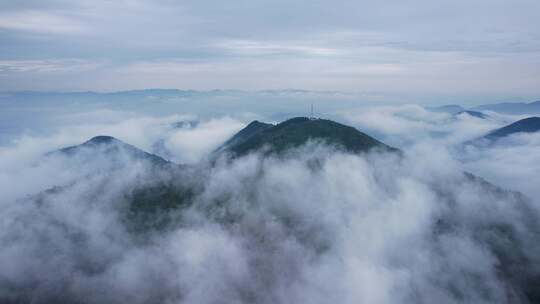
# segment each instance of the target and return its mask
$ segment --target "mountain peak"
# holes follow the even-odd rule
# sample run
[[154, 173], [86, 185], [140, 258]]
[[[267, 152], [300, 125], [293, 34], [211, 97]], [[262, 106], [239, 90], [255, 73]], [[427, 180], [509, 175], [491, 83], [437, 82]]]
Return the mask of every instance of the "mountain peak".
[[257, 120], [254, 120], [228, 140], [220, 147], [215, 151], [218, 152], [229, 149], [231, 147], [239, 145], [250, 139], [252, 137], [269, 128], [274, 127], [274, 125], [266, 123], [261, 122]]
[[466, 114], [470, 116], [482, 119], [485, 119], [489, 116], [481, 112], [477, 111], [467, 110], [463, 110], [465, 111], [461, 111], [455, 114], [456, 116], [464, 114]]
[[55, 154], [61, 154], [70, 156], [73, 155], [80, 155], [84, 157], [91, 158], [95, 157], [97, 153], [102, 156], [105, 156], [111, 159], [122, 159], [122, 156], [127, 156], [134, 160], [142, 160], [149, 161], [155, 165], [166, 165], [171, 163], [156, 155], [144, 151], [136, 147], [126, 143], [114, 137], [105, 135], [100, 135], [91, 138], [83, 143], [81, 144], [67, 147], [48, 153], [48, 155]]
[[380, 148], [390, 151], [394, 149], [352, 127], [341, 124], [330, 120], [322, 119], [312, 119], [305, 117], [295, 117], [275, 125], [268, 124], [255, 121], [251, 123], [235, 135], [216, 151], [228, 151], [234, 156], [239, 156], [260, 150], [264, 147], [268, 148], [267, 153], [280, 153], [291, 148], [298, 147], [306, 143], [310, 140], [318, 140], [354, 153], [365, 152], [373, 148]]
[[251, 127], [263, 124], [267, 125], [265, 124], [267, 123], [263, 123], [257, 120], [255, 120], [253, 121], [247, 125], [247, 127]]
[[122, 142], [114, 137], [105, 135], [100, 135], [93, 137], [87, 141], [82, 144], [95, 144], [93, 145], [103, 144], [120, 143]]

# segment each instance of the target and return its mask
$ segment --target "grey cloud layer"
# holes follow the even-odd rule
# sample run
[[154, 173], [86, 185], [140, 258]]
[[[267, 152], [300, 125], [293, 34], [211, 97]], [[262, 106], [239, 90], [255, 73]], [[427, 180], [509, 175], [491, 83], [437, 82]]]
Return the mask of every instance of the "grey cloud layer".
[[[436, 95], [447, 95], [460, 90], [463, 97], [496, 91], [507, 98], [537, 95], [540, 40], [538, 29], [538, 5], [536, 1], [521, 0], [510, 3], [506, 1], [462, 1], [444, 2], [422, 1], [363, 3], [351, 1], [337, 3], [322, 1], [243, 1], [228, 3], [209, 1], [174, 2], [170, 1], [125, 1], [117, 2], [95, 1], [30, 1], [19, 4], [4, 4], [0, 20], [0, 42], [6, 46], [0, 53], [0, 76], [4, 85], [2, 89], [28, 89], [59, 90], [104, 89], [108, 90], [151, 87], [216, 88], [279, 88], [290, 87], [399, 92], [419, 95], [427, 90]], [[45, 71], [35, 74], [24, 71], [20, 66], [35, 66], [36, 61], [68, 61], [56, 71]], [[69, 60], [81, 60], [94, 69], [70, 72]]]

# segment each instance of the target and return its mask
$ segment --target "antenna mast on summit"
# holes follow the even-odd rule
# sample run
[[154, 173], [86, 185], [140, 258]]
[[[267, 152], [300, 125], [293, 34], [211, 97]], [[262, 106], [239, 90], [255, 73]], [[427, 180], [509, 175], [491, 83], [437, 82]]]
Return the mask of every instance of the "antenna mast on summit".
[[311, 104], [311, 110], [310, 119], [313, 120], [314, 119], [313, 104]]

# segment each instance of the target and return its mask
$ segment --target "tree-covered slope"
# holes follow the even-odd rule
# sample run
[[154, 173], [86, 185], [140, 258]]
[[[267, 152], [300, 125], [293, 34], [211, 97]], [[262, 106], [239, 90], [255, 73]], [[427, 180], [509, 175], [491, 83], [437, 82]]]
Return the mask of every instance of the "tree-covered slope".
[[[372, 149], [377, 148], [386, 151], [397, 151], [397, 149], [392, 148], [360, 131], [352, 127], [341, 124], [330, 120], [322, 119], [311, 119], [303, 117], [296, 117], [288, 120], [274, 126], [254, 122], [234, 136], [221, 148], [217, 151], [225, 150], [236, 156], [240, 156], [266, 148], [265, 153], [281, 153], [288, 149], [298, 147], [306, 143], [311, 140], [316, 141], [320, 141], [352, 153], [366, 152]], [[258, 125], [257, 130], [253, 128], [254, 124]]]
[[237, 133], [223, 144], [217, 151], [223, 150], [228, 148], [242, 144], [251, 138], [268, 129], [274, 127], [274, 125], [260, 122], [256, 120], [252, 122], [244, 128]]

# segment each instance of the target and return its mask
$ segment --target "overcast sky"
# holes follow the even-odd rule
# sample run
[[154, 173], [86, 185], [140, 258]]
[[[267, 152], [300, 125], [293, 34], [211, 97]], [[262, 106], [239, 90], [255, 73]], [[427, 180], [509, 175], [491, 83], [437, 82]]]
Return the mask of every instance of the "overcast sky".
[[245, 89], [250, 90], [291, 88], [392, 93], [413, 95], [492, 96], [527, 99], [540, 97], [540, 0], [441, 0], [371, 1], [347, 0], [335, 1], [273, 0], [213, 1], [131, 0], [117, 1], [95, 0], [0, 0], [0, 90], [90, 90], [107, 91], [156, 87], [188, 89]]

